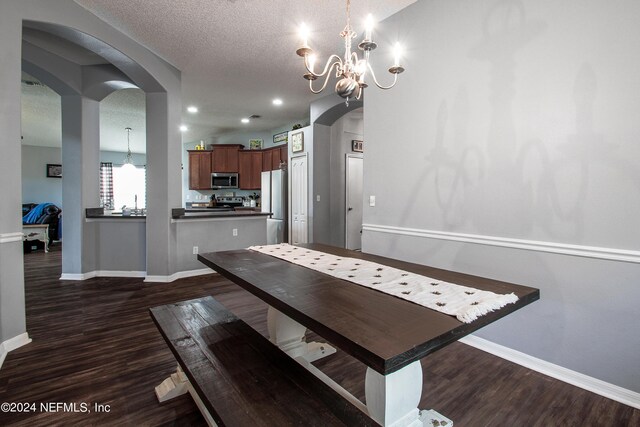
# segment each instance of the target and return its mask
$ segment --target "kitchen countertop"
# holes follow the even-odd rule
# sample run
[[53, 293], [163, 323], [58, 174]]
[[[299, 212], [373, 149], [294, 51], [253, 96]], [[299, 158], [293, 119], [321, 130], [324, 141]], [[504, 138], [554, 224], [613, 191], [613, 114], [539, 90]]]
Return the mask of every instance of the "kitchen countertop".
[[[231, 209], [227, 210], [203, 209], [189, 209], [180, 208], [172, 210], [172, 219], [178, 219], [183, 220], [207, 218], [231, 218], [271, 216], [273, 214], [269, 212], [266, 213], [253, 210], [235, 210]], [[137, 219], [146, 219], [146, 215], [137, 215], [123, 216], [121, 212], [105, 214], [103, 208], [86, 208], [86, 219], [120, 219], [124, 220]]]
[[105, 214], [103, 208], [88, 208], [85, 210], [86, 214], [85, 217], [88, 219], [103, 219], [107, 218], [120, 219], [146, 219], [146, 215], [132, 215], [126, 216], [122, 215], [122, 212], [114, 212]]
[[239, 211], [231, 210], [227, 211], [195, 210], [192, 209], [188, 210], [181, 210], [175, 209], [171, 218], [176, 219], [186, 219], [213, 218], [228, 218], [251, 217], [258, 217], [262, 216], [267, 217], [273, 215], [270, 213], [257, 212], [252, 210], [243, 210]]

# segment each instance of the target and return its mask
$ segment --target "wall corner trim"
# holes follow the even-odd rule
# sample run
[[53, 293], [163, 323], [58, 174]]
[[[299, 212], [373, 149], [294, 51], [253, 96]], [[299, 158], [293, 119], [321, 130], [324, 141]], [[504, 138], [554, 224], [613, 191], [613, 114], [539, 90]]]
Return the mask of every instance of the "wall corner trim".
[[469, 335], [458, 340], [465, 344], [494, 355], [540, 373], [602, 396], [635, 408], [640, 410], [640, 393], [635, 392], [580, 373], [543, 360], [492, 342], [473, 335]]
[[179, 279], [197, 276], [209, 274], [217, 274], [215, 271], [209, 268], [200, 269], [185, 271], [177, 272], [171, 275], [166, 276], [156, 275], [150, 275], [146, 276], [144, 282], [167, 283], [172, 282]]
[[26, 332], [0, 343], [0, 369], [8, 353], [9, 352], [32, 342], [32, 339], [29, 337], [27, 332]]
[[363, 224], [363, 231], [376, 232], [417, 237], [478, 244], [559, 254], [592, 258], [623, 262], [640, 263], [640, 251], [570, 244], [490, 236], [430, 230], [372, 224]]

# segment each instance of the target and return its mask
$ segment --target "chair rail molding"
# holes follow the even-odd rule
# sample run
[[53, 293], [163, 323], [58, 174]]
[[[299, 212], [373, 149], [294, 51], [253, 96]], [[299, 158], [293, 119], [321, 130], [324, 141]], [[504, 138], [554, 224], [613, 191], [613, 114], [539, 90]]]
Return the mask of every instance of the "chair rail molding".
[[640, 251], [570, 244], [510, 238], [482, 235], [458, 233], [402, 227], [372, 224], [363, 224], [363, 231], [375, 232], [442, 240], [461, 242], [543, 252], [616, 261], [635, 263], [640, 263]]
[[22, 232], [14, 232], [10, 233], [0, 233], [0, 243], [9, 243], [13, 242], [22, 241], [24, 236]]

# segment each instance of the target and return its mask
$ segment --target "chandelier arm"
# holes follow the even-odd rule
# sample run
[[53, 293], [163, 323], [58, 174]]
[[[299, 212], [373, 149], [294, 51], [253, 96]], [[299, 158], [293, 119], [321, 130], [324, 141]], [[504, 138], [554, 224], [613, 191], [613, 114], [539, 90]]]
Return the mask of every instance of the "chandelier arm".
[[[304, 61], [305, 67], [310, 74], [316, 77], [322, 77], [330, 71], [333, 66], [337, 63], [342, 67], [342, 60], [337, 54], [332, 54], [327, 60], [325, 67], [322, 73], [317, 74], [310, 69], [308, 63], [308, 55], [304, 55]], [[331, 63], [332, 58], [334, 58], [338, 61]]]
[[394, 79], [391, 85], [387, 86], [384, 86], [380, 84], [377, 80], [374, 72], [369, 62], [367, 62], [367, 66], [370, 72], [374, 82], [378, 88], [385, 90], [390, 89], [396, 85], [398, 74], [394, 72]]
[[309, 80], [309, 87], [311, 91], [315, 94], [317, 94], [321, 92], [326, 88], [330, 75], [329, 71], [333, 68], [334, 64], [335, 65], [341, 66], [341, 61], [336, 61], [327, 69], [325, 69], [325, 72], [321, 75], [319, 76], [325, 75], [325, 80], [322, 86], [319, 90], [314, 90], [313, 87], [313, 80]]

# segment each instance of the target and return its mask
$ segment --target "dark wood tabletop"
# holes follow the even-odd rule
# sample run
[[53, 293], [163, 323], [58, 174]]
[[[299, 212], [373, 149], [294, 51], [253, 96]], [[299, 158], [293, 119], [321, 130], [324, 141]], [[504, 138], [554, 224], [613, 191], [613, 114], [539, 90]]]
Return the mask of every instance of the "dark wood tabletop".
[[278, 310], [325, 338], [329, 342], [385, 376], [539, 299], [538, 289], [386, 258], [319, 244], [299, 245], [340, 256], [363, 259], [456, 284], [499, 293], [515, 293], [519, 298], [517, 302], [485, 315], [470, 323], [462, 323], [454, 317], [378, 291], [346, 281], [267, 255], [247, 249], [200, 254], [197, 259]]

